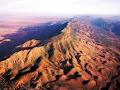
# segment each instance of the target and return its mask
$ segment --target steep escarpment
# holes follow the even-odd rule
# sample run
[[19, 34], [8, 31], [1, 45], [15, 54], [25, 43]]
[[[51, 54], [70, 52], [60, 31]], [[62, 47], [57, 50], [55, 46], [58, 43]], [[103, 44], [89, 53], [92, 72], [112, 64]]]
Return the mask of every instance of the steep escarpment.
[[[30, 79], [31, 81], [34, 76], [34, 79], [38, 77], [40, 77], [35, 81], [38, 83], [39, 83], [37, 87], [39, 86], [43, 85], [42, 84], [55, 79], [55, 76], [56, 75], [60, 75], [58, 74], [64, 72], [59, 68], [58, 63], [60, 59], [63, 58], [64, 53], [66, 53], [67, 49], [66, 47], [69, 47], [70, 49], [70, 46], [68, 46], [72, 39], [70, 35], [69, 36], [71, 29], [70, 31], [70, 27], [67, 27], [66, 30], [63, 31], [63, 33], [52, 39], [46, 44], [45, 45], [36, 47], [32, 49], [20, 50], [22, 51], [17, 52], [12, 55], [7, 59], [0, 62], [0, 73], [3, 78], [7, 81], [9, 80], [10, 82], [15, 84], [16, 86], [16, 88], [22, 87], [25, 83], [26, 84], [30, 83]], [[28, 44], [26, 46], [27, 41], [25, 44], [21, 45], [21, 47], [27, 46]], [[39, 76], [40, 72], [42, 74]], [[39, 79], [43, 79], [42, 81], [40, 80]], [[41, 77], [42, 75], [42, 78], [39, 78]], [[56, 74], [54, 75], [51, 74]], [[5, 88], [4, 85], [3, 87]], [[61, 58], [59, 58], [60, 56]], [[39, 85], [40, 83], [41, 85]]]
[[[28, 46], [27, 47], [31, 48], [34, 46], [34, 47], [35, 47], [38, 41], [36, 40], [39, 40], [41, 42], [51, 38], [55, 36], [56, 36], [61, 33], [61, 29], [62, 31], [66, 26], [68, 22], [68, 21], [65, 20], [64, 22], [60, 21], [58, 21], [54, 23], [51, 22], [47, 23], [40, 24], [28, 26], [20, 28], [19, 29], [17, 32], [10, 34], [9, 34], [2, 36], [6, 39], [4, 40], [2, 40], [0, 44], [0, 61], [8, 57], [14, 53], [20, 50], [17, 49], [19, 48], [15, 48], [22, 45], [23, 45], [23, 47], [26, 47], [25, 42], [26, 43], [27, 43]], [[23, 49], [25, 48], [21, 48]], [[34, 45], [33, 44], [34, 42]]]
[[[119, 74], [119, 69], [118, 67], [120, 66], [119, 59], [113, 51], [100, 44], [97, 44], [95, 40], [90, 38], [93, 33], [94, 29], [94, 28], [88, 24], [87, 23], [72, 19], [69, 23], [61, 32], [61, 33], [48, 40], [47, 41], [47, 42], [41, 45], [40, 46], [37, 42], [37, 46], [33, 44], [31, 49], [28, 48], [20, 51], [13, 54], [8, 58], [7, 59], [0, 62], [0, 87], [2, 90], [6, 89], [10, 90], [19, 89], [23, 89], [27, 90], [30, 89], [35, 90], [33, 89], [40, 90], [79, 90], [84, 89], [86, 90], [101, 89], [105, 90], [111, 86], [107, 87], [106, 87], [113, 79], [111, 78], [113, 78]], [[20, 46], [25, 48], [28, 44], [32, 43], [28, 41], [26, 46], [26, 43], [22, 45]]]

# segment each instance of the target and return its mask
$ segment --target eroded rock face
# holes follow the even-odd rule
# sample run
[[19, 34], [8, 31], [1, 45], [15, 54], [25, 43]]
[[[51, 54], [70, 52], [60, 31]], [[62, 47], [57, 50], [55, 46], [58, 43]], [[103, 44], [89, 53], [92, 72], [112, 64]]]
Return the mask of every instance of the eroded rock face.
[[27, 49], [31, 48], [36, 47], [40, 44], [40, 40], [33, 39], [31, 40], [30, 40], [26, 42], [21, 45], [18, 46], [19, 49]]
[[[120, 83], [118, 79], [120, 67], [119, 56], [119, 51], [116, 51], [116, 48], [110, 49], [104, 45], [100, 44], [94, 39], [90, 37], [94, 34], [94, 28], [89, 23], [85, 23], [78, 20], [76, 20], [72, 19], [69, 23], [65, 29], [61, 31], [63, 32], [49, 40], [48, 41], [48, 42], [41, 46], [40, 47], [38, 42], [40, 42], [35, 40], [29, 41], [22, 45], [21, 47], [24, 48], [31, 46], [35, 48], [22, 50], [20, 51], [15, 53], [5, 60], [1, 61], [0, 64], [0, 87], [2, 90], [6, 89], [11, 90], [17, 89], [34, 90], [82, 90], [80, 89], [89, 90], [112, 90], [114, 86], [114, 88], [119, 88], [118, 85]], [[38, 46], [34, 45], [34, 41]]]

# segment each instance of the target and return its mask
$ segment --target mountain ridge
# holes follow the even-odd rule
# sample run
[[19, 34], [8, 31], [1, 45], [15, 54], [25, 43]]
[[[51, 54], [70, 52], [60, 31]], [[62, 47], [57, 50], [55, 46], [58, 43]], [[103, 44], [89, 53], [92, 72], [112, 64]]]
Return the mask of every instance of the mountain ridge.
[[[49, 39], [48, 41], [41, 45], [41, 44], [36, 46], [29, 49], [21, 50], [15, 53], [5, 60], [1, 61], [0, 64], [0, 76], [4, 78], [6, 83], [10, 82], [7, 87], [6, 87], [0, 83], [2, 87], [7, 89], [12, 88], [11, 90], [18, 89], [28, 89], [51, 90], [49, 89], [58, 90], [69, 90], [73, 89], [76, 90], [83, 89], [87, 90], [100, 89], [107, 88], [106, 85], [110, 82], [112, 77], [118, 75], [118, 67], [120, 66], [119, 59], [114, 53], [101, 44], [97, 44], [95, 40], [90, 37], [92, 36], [94, 32], [94, 28], [92, 27], [88, 24], [87, 23], [72, 19], [68, 24], [61, 32], [60, 34]], [[109, 86], [110, 88], [113, 87]], [[77, 83], [78, 81], [79, 85]]]

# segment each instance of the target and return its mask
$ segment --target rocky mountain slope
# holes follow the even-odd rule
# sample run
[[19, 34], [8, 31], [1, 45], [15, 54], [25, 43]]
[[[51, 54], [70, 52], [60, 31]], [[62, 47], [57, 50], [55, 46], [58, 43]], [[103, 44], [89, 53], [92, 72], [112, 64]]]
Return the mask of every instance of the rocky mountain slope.
[[[0, 90], [119, 90], [120, 88], [119, 86], [120, 82], [120, 51], [119, 47], [115, 47], [120, 45], [120, 43], [115, 41], [120, 41], [120, 39], [111, 34], [106, 33], [101, 31], [96, 27], [91, 24], [90, 22], [82, 21], [77, 18], [73, 18], [75, 19], [70, 20], [67, 26], [58, 34], [44, 42], [44, 43], [38, 40], [33, 39], [24, 43], [24, 44], [18, 46], [19, 50], [6, 59], [1, 61], [0, 62]], [[109, 43], [113, 43], [113, 45], [107, 44]], [[102, 36], [104, 36], [104, 40], [103, 38]]]

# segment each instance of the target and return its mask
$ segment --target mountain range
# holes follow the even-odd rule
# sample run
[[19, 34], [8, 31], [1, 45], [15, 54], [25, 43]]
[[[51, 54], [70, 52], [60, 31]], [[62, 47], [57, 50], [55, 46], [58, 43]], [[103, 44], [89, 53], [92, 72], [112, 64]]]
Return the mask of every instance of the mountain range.
[[40, 24], [19, 28], [20, 30], [16, 33], [4, 35], [4, 38], [9, 41], [2, 41], [0, 44], [0, 90], [119, 90], [120, 88], [120, 31], [120, 19], [115, 20], [114, 17], [110, 17], [106, 18], [100, 17], [83, 16], [79, 17], [75, 17], [67, 19], [55, 21], [56, 22], [51, 22]]

